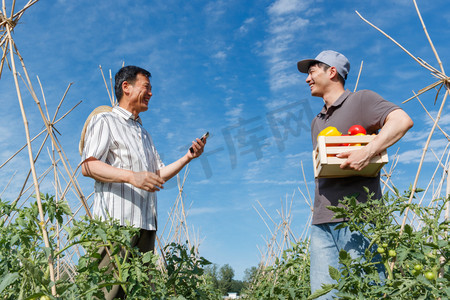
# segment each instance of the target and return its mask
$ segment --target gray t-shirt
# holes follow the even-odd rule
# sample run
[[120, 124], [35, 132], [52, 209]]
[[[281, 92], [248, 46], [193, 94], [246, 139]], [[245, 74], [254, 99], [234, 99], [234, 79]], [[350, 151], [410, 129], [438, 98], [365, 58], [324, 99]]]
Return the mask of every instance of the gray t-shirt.
[[[317, 141], [317, 137], [321, 130], [329, 126], [334, 126], [345, 135], [351, 126], [357, 124], [363, 126], [366, 130], [368, 134], [376, 133], [383, 125], [388, 114], [394, 110], [399, 109], [398, 106], [385, 100], [379, 95], [372, 91], [368, 90], [363, 90], [353, 93], [347, 90], [342, 94], [328, 110], [325, 105], [322, 110], [313, 120], [311, 126], [311, 135], [314, 149], [316, 147]], [[327, 208], [328, 205], [336, 206], [340, 205], [338, 201], [342, 199], [346, 196], [355, 195], [359, 202], [367, 202], [367, 195], [363, 187], [367, 187], [371, 192], [375, 193], [374, 198], [381, 198], [381, 192], [379, 175], [376, 177], [368, 177], [356, 176], [341, 178], [315, 178], [315, 193], [314, 208], [312, 224], [319, 224], [344, 221], [341, 219], [333, 219], [334, 213]]]

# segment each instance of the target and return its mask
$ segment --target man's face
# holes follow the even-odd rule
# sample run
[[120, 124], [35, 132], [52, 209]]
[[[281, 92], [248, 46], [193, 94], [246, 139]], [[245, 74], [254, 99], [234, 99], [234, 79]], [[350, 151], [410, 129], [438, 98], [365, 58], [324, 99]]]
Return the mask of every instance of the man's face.
[[147, 111], [148, 107], [149, 101], [152, 95], [152, 87], [148, 78], [141, 74], [137, 74], [136, 80], [133, 84], [129, 84], [130, 99], [129, 106], [132, 112], [137, 115], [141, 112]]
[[323, 97], [329, 80], [328, 72], [323, 69], [323, 68], [316, 64], [311, 66], [308, 71], [308, 77], [306, 78], [306, 82], [310, 86], [311, 94], [312, 96]]

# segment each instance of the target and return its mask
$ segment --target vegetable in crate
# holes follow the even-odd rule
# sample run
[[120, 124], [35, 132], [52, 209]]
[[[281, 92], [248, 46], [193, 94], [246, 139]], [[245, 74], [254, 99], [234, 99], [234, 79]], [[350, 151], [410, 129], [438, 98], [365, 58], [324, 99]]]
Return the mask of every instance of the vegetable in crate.
[[360, 125], [354, 125], [350, 127], [348, 131], [348, 134], [352, 136], [355, 135], [357, 135], [361, 133], [364, 135], [366, 134], [366, 132], [365, 128]]

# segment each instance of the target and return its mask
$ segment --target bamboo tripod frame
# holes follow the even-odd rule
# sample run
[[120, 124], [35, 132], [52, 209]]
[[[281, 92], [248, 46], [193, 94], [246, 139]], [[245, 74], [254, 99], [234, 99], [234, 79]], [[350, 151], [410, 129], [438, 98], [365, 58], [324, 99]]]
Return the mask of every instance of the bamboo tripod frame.
[[[57, 203], [66, 199], [70, 204], [73, 215], [65, 220], [64, 226], [71, 226], [73, 220], [82, 215], [92, 218], [89, 202], [93, 192], [86, 198], [78, 181], [80, 163], [73, 168], [56, 134], [61, 134], [55, 126], [69, 115], [81, 102], [79, 102], [58, 118], [59, 112], [72, 84], [69, 84], [52, 117], [50, 115], [43, 87], [38, 76], [37, 80], [41, 91], [41, 101], [34, 88], [23, 59], [13, 38], [12, 31], [26, 10], [39, 1], [37, 0], [30, 0], [22, 9], [15, 13], [15, 1], [13, 1], [11, 10], [8, 15], [6, 8], [6, 0], [2, 0], [2, 9], [0, 13], [0, 46], [2, 50], [0, 64], [0, 79], [5, 65], [11, 70], [25, 130], [26, 143], [4, 162], [0, 164], [0, 170], [5, 166], [18, 157], [22, 150], [27, 149], [30, 167], [24, 182], [13, 203], [17, 207], [23, 207], [33, 195], [41, 195], [41, 184], [50, 182], [54, 189], [54, 201]], [[187, 220], [188, 211], [185, 207], [183, 196], [183, 188], [187, 179], [188, 171], [188, 166], [183, 178], [178, 177], [178, 184], [179, 194], [169, 215], [168, 222], [172, 228], [164, 237], [158, 238], [158, 246], [161, 250], [160, 267], [164, 268], [164, 257], [162, 240], [165, 243], [188, 241], [189, 247], [195, 246], [198, 252], [199, 241], [195, 237], [195, 231], [189, 231]], [[50, 279], [53, 283], [60, 278], [63, 271], [71, 279], [76, 272], [74, 262], [85, 253], [83, 248], [75, 246], [67, 250], [64, 258], [48, 256]], [[46, 247], [50, 246], [48, 229], [55, 231], [56, 247], [55, 252], [66, 248], [69, 242], [67, 232], [57, 224], [50, 224], [49, 218], [45, 219], [41, 198], [36, 196], [39, 213], [41, 233]], [[30, 125], [24, 107], [23, 94], [23, 85], [27, 93], [33, 100], [45, 127], [35, 136], [31, 138]], [[111, 72], [109, 70], [109, 87], [100, 65], [100, 69], [111, 105], [115, 105], [114, 88]], [[50, 166], [46, 167], [42, 174], [38, 174], [36, 164], [43, 160], [42, 152], [46, 146]], [[2, 192], [0, 196], [7, 190], [17, 172], [16, 171]], [[55, 284], [51, 289], [52, 295], [57, 296]], [[32, 146], [39, 140], [40, 144], [37, 151]], [[19, 61], [23, 78], [17, 68], [16, 61]], [[15, 217], [13, 215], [5, 220], [9, 223]], [[69, 202], [73, 197], [77, 200]], [[31, 176], [32, 183], [28, 182]]]

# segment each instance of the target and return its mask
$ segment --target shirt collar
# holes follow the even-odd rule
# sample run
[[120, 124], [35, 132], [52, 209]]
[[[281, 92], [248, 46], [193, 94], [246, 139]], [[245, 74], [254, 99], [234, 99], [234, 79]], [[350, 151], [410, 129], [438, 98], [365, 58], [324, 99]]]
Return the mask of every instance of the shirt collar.
[[130, 119], [137, 122], [141, 125], [142, 125], [142, 121], [140, 117], [139, 116], [135, 117], [132, 113], [125, 109], [117, 105], [117, 106], [114, 107], [112, 111], [126, 120], [128, 120]]
[[349, 90], [345, 90], [343, 94], [327, 109], [326, 104], [323, 107], [321, 113], [323, 114], [327, 114], [328, 111], [333, 111], [343, 103], [348, 97], [351, 93]]

